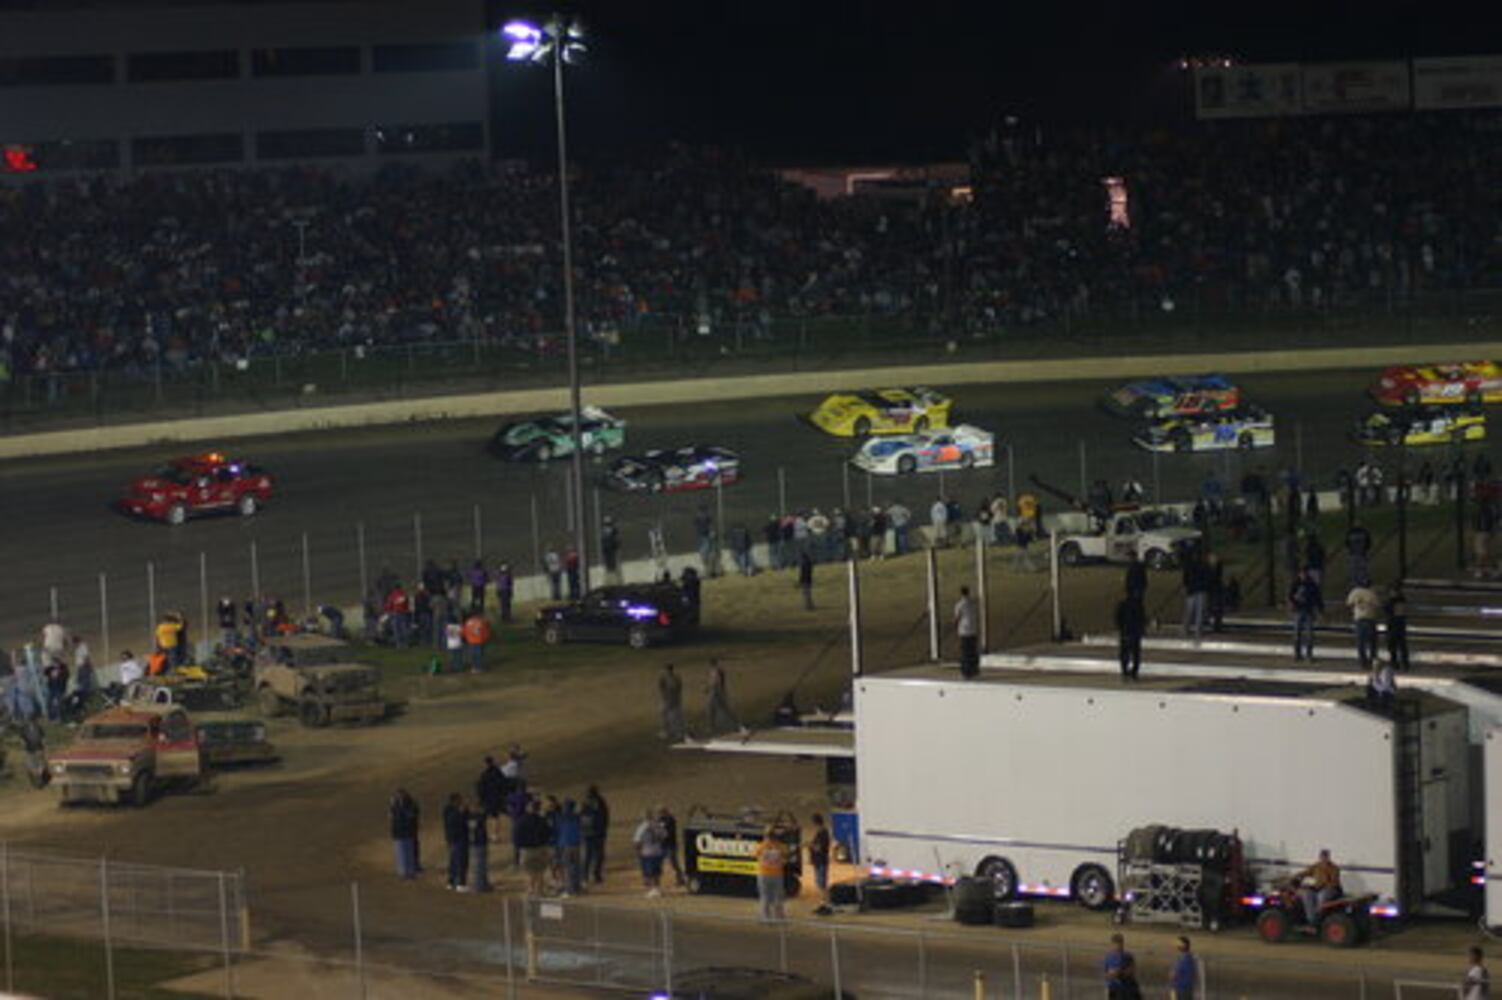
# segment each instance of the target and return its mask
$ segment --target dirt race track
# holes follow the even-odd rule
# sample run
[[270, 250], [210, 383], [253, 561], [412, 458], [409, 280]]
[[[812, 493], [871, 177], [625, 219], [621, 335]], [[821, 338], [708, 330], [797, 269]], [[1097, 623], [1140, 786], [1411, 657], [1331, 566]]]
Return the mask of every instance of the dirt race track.
[[[279, 768], [223, 774], [212, 793], [163, 797], [143, 811], [57, 807], [52, 795], [11, 788], [3, 793], [0, 838], [82, 855], [203, 868], [245, 869], [256, 953], [347, 962], [351, 953], [350, 882], [360, 882], [365, 962], [427, 973], [487, 976], [479, 987], [460, 979], [373, 973], [370, 996], [494, 996], [499, 975], [500, 899], [443, 892], [439, 812], [448, 791], [470, 792], [483, 755], [516, 740], [529, 749], [533, 780], [542, 791], [577, 796], [590, 781], [600, 783], [614, 811], [607, 886], [588, 900], [644, 906], [626, 846], [635, 818], [648, 803], [667, 802], [682, 816], [693, 803], [727, 810], [752, 803], [804, 815], [824, 807], [821, 764], [726, 757], [668, 750], [656, 738], [654, 678], [662, 662], [675, 661], [685, 676], [692, 722], [699, 718], [697, 693], [709, 658], [717, 655], [729, 667], [734, 705], [754, 725], [795, 683], [802, 706], [831, 702], [848, 679], [844, 577], [839, 567], [820, 567], [814, 613], [802, 611], [789, 574], [711, 581], [706, 587], [705, 634], [693, 645], [638, 653], [607, 646], [551, 652], [515, 636], [505, 655], [510, 662], [487, 676], [413, 680], [407, 714], [378, 728], [308, 731], [285, 719], [272, 723], [272, 735], [286, 756]], [[1282, 973], [1257, 974], [1235, 991], [1226, 977], [1215, 995], [1259, 997], [1354, 996], [1360, 967], [1450, 971], [1474, 934], [1452, 924], [1418, 927], [1354, 954], [1290, 946]], [[881, 670], [912, 662], [923, 654], [920, 560], [910, 557], [865, 566], [863, 594], [868, 669]], [[1008, 938], [983, 930], [944, 967], [960, 990], [972, 967], [991, 962], [1006, 976], [1006, 941], [1074, 943], [1077, 989], [1084, 989], [1110, 928], [1104, 917], [1046, 903], [1041, 928]], [[991, 564], [993, 623], [1015, 643], [1044, 639], [1047, 615], [1037, 602], [1047, 577], [1011, 570], [1000, 552]], [[255, 996], [348, 996], [353, 986], [349, 968], [254, 960], [245, 967], [236, 991]], [[423, 804], [426, 875], [413, 885], [392, 878], [385, 801], [398, 784], [410, 788]], [[1071, 605], [1080, 628], [1101, 628], [1116, 571], [1087, 569], [1071, 574]], [[1268, 952], [1247, 929], [1199, 937], [1201, 951], [1234, 964], [1265, 960]], [[666, 904], [683, 913], [747, 915], [747, 901], [670, 897]], [[1174, 930], [1131, 928], [1138, 951], [1168, 954]], [[948, 592], [972, 571], [970, 552], [950, 552], [941, 561]], [[222, 977], [209, 972], [183, 984], [213, 995], [221, 992]], [[1178, 580], [1171, 574], [1155, 576], [1154, 597], [1165, 598]], [[929, 917], [916, 924], [937, 933], [960, 930]], [[733, 932], [726, 940], [732, 959], [740, 942], [752, 939]], [[801, 899], [791, 913], [806, 922], [811, 904]], [[517, 892], [518, 879], [502, 875], [501, 891]], [[870, 924], [894, 917], [844, 918]]]

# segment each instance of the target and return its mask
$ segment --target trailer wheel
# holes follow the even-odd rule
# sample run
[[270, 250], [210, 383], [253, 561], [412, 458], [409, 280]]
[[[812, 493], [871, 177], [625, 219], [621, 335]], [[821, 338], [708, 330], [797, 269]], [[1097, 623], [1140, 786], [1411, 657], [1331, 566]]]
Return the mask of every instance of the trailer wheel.
[[1256, 922], [1256, 930], [1259, 937], [1265, 942], [1271, 944], [1281, 943], [1287, 939], [1291, 929], [1291, 921], [1287, 912], [1278, 908], [1263, 909]]
[[1085, 865], [1077, 870], [1072, 881], [1072, 895], [1085, 908], [1095, 911], [1104, 910], [1111, 905], [1115, 897], [1115, 885], [1109, 874], [1100, 865]]
[[1320, 926], [1320, 938], [1329, 946], [1339, 948], [1353, 948], [1359, 943], [1360, 937], [1359, 929], [1355, 919], [1350, 914], [1338, 911], [1327, 914]]
[[1007, 902], [1017, 894], [1018, 880], [1015, 868], [1007, 859], [995, 857], [987, 857], [978, 864], [976, 870], [976, 877], [990, 881], [994, 902]]
[[1084, 560], [1082, 549], [1075, 541], [1063, 543], [1059, 550], [1060, 561], [1069, 566], [1079, 566]]

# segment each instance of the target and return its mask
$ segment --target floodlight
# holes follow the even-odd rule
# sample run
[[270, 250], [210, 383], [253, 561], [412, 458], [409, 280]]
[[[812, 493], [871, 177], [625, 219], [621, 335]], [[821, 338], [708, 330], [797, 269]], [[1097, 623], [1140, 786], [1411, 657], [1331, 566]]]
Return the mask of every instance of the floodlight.
[[518, 62], [535, 61], [545, 58], [552, 46], [541, 29], [535, 25], [524, 21], [514, 21], [506, 24], [502, 29], [502, 33], [510, 42], [506, 57], [510, 61]]

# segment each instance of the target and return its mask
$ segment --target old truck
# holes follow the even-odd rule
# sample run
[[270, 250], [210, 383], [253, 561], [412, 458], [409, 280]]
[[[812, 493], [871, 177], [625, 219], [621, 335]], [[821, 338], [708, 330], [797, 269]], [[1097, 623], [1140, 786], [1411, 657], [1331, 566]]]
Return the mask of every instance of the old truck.
[[943, 881], [967, 875], [987, 880], [999, 900], [1025, 894], [1073, 899], [1091, 907], [1109, 907], [1117, 897], [1119, 841], [1135, 828], [1155, 824], [1238, 832], [1254, 883], [1247, 906], [1280, 886], [1327, 847], [1341, 868], [1347, 894], [1374, 897], [1371, 914], [1396, 917], [1462, 887], [1469, 873], [1471, 758], [1466, 707], [1424, 691], [1400, 689], [1395, 710], [1374, 708], [1358, 687], [1221, 677], [1161, 677], [1122, 686], [1118, 677], [987, 668], [977, 680], [962, 680], [951, 667], [925, 666], [856, 679], [856, 766], [860, 783], [861, 852], [873, 875]]
[[1134, 553], [1147, 566], [1154, 569], [1168, 569], [1178, 564], [1186, 548], [1202, 539], [1202, 532], [1185, 524], [1177, 509], [1129, 506], [1109, 509], [1090, 504], [1033, 476], [1033, 484], [1048, 493], [1065, 501], [1085, 515], [1081, 531], [1060, 530], [1057, 541], [1059, 561], [1071, 566], [1092, 562], [1126, 563]]
[[305, 726], [320, 727], [336, 722], [373, 723], [386, 718], [388, 707], [380, 691], [380, 674], [376, 668], [365, 664], [336, 663], [313, 666], [299, 666], [275, 661], [256, 665], [254, 676], [255, 697], [263, 715], [271, 717], [294, 711]]
[[177, 704], [137, 703], [110, 708], [87, 718], [69, 747], [49, 754], [47, 764], [52, 784], [58, 788], [61, 803], [94, 802], [145, 806], [156, 792], [171, 786], [195, 785], [204, 778], [204, 766], [195, 728], [186, 711]]

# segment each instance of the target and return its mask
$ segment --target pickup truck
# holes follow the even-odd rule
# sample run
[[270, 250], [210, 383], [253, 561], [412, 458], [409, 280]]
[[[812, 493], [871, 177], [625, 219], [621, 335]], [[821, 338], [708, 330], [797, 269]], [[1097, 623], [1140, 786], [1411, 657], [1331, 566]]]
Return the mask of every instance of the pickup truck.
[[1177, 564], [1185, 547], [1201, 538], [1200, 530], [1181, 525], [1167, 512], [1149, 509], [1112, 511], [1095, 530], [1061, 535], [1058, 540], [1058, 554], [1062, 563], [1072, 566], [1088, 562], [1126, 563], [1133, 551], [1144, 564], [1153, 569], [1169, 569]]
[[204, 779], [204, 768], [196, 731], [186, 711], [177, 704], [136, 703], [109, 708], [86, 719], [69, 747], [48, 755], [50, 782], [59, 789], [61, 804], [80, 802], [127, 803], [138, 807], [146, 805], [157, 791], [171, 785], [193, 785]]

